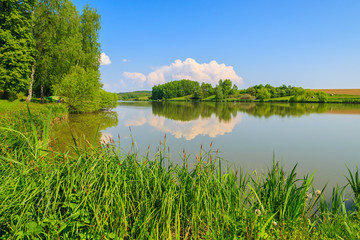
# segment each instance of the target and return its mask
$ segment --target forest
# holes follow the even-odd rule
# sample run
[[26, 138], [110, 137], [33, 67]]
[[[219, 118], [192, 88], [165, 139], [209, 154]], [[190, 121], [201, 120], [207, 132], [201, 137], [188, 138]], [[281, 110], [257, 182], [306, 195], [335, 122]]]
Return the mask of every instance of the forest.
[[219, 80], [218, 84], [214, 87], [208, 83], [200, 83], [197, 81], [185, 80], [174, 81], [152, 87], [152, 100], [164, 100], [182, 97], [186, 97], [186, 99], [201, 100], [207, 100], [209, 99], [217, 101], [222, 101], [228, 99], [235, 99], [247, 101], [258, 100], [262, 101], [266, 99], [273, 99], [285, 97], [288, 97], [287, 101], [296, 102], [316, 100], [318, 102], [326, 102], [329, 95], [321, 91], [316, 92], [298, 87], [289, 86], [283, 85], [278, 87], [274, 87], [269, 84], [263, 85], [262, 84], [239, 90], [237, 86], [229, 79]]
[[71, 0], [8, 0], [0, 2], [0, 98], [12, 100], [19, 98], [30, 102], [36, 96], [43, 104], [51, 96], [58, 96], [67, 103], [70, 111], [77, 112], [90, 112], [111, 106], [117, 99], [117, 95], [103, 90], [99, 72], [101, 47], [99, 41], [100, 21], [101, 17], [96, 9], [86, 5], [80, 14]]

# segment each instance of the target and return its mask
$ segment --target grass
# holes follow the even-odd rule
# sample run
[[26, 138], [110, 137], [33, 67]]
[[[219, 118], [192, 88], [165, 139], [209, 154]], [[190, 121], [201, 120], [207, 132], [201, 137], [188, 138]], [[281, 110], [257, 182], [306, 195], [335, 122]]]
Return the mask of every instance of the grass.
[[193, 96], [191, 95], [186, 95], [188, 96], [179, 97], [168, 99], [168, 101], [190, 101], [191, 100]]
[[[355, 208], [347, 212], [342, 210], [344, 205], [343, 189], [335, 188], [330, 206], [319, 191], [312, 188], [314, 174], [298, 178], [296, 171], [296, 164], [288, 174], [279, 162], [275, 161], [264, 174], [250, 173], [224, 166], [224, 162], [211, 146], [206, 150], [202, 147], [193, 159], [184, 150], [182, 165], [173, 164], [170, 159], [165, 137], [154, 156], [140, 156], [132, 147], [128, 152], [120, 149], [115, 139], [98, 147], [95, 142], [90, 142], [80, 147], [78, 139], [73, 138], [73, 153], [53, 151], [47, 143], [53, 140], [48, 133], [50, 129], [51, 115], [48, 116], [41, 129], [35, 126], [35, 114], [28, 113], [29, 128], [23, 132], [11, 127], [3, 127], [0, 141], [4, 143], [0, 161], [0, 239], [170, 239], [359, 239], [360, 219]], [[349, 182], [359, 189], [358, 170], [354, 174], [349, 168]], [[9, 138], [17, 144], [8, 145]], [[358, 199], [354, 198], [355, 204], [359, 204]]]
[[152, 93], [151, 91], [136, 91], [132, 92], [128, 92], [118, 93], [118, 96], [120, 100], [148, 100]]

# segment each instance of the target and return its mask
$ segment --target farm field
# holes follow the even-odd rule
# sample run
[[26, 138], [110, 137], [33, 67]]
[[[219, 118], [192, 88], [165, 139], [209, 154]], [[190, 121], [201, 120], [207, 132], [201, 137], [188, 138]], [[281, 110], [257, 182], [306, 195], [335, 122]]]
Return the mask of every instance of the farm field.
[[346, 95], [360, 95], [360, 89], [311, 89], [316, 92], [321, 91], [325, 92], [329, 94], [333, 94]]

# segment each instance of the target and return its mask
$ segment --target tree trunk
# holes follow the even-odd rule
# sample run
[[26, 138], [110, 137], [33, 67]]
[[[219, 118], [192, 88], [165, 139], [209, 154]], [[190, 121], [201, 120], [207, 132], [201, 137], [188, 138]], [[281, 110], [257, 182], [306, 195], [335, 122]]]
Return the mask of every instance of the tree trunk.
[[31, 77], [30, 88], [29, 86], [28, 96], [26, 100], [28, 102], [30, 102], [32, 97], [33, 91], [34, 78], [35, 70], [35, 61], [32, 65]]
[[44, 81], [42, 81], [41, 88], [41, 103], [44, 104]]

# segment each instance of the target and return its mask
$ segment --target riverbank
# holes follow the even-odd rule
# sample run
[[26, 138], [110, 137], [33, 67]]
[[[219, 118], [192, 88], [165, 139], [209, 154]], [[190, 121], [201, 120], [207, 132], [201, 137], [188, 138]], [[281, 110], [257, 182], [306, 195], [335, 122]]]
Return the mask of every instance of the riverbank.
[[206, 98], [201, 99], [195, 98], [191, 95], [186, 96], [167, 99], [157, 100], [151, 100], [150, 96], [131, 98], [127, 100], [136, 101], [184, 101], [188, 102], [190, 101], [194, 102], [198, 101], [209, 102], [268, 102], [281, 103], [285, 102], [302, 103], [348, 103], [360, 104], [360, 95], [354, 94], [330, 94], [326, 100], [320, 100], [316, 98], [309, 98], [305, 100], [300, 98], [298, 99], [294, 96], [290, 96], [274, 98], [262, 99], [257, 99], [254, 97], [246, 95], [240, 95], [230, 96], [227, 98], [220, 100], [216, 99], [215, 95], [210, 96]]
[[[32, 123], [27, 130], [6, 137], [15, 143], [5, 157], [0, 158], [0, 210], [0, 237], [49, 238], [117, 239], [121, 238], [136, 239], [280, 239], [335, 239], [339, 237], [346, 239], [358, 239], [360, 230], [360, 218], [355, 208], [345, 211], [345, 201], [342, 187], [334, 188], [332, 198], [326, 201], [322, 194], [323, 189], [316, 190], [312, 188], [314, 174], [303, 177], [297, 176], [296, 165], [292, 171], [286, 172], [279, 162], [275, 162], [264, 174], [252, 173], [245, 173], [246, 169], [235, 169], [227, 168], [218, 153], [212, 146], [201, 147], [200, 152], [191, 158], [188, 153], [183, 152], [183, 164], [173, 164], [169, 156], [166, 137], [159, 146], [159, 151], [152, 156], [141, 156], [132, 148], [128, 153], [118, 148], [117, 139], [108, 139], [107, 143], [98, 147], [92, 142], [79, 147], [79, 139], [73, 139], [73, 156], [67, 151], [57, 152], [42, 144], [30, 135]], [[358, 207], [359, 201], [358, 191], [360, 187], [356, 181], [359, 177], [358, 170], [351, 169], [347, 177], [353, 190], [353, 201]], [[42, 143], [50, 140], [44, 137]]]

